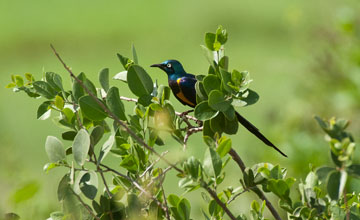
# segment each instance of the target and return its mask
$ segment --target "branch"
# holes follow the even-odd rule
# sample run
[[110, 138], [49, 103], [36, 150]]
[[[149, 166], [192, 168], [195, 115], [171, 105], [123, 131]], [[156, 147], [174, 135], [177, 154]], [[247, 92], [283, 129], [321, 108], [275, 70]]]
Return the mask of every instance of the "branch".
[[91, 216], [93, 216], [96, 220], [100, 220], [101, 219], [97, 217], [89, 207], [81, 198], [78, 194], [77, 195], [71, 187], [70, 188], [72, 192], [77, 198], [80, 202], [87, 210]]
[[165, 192], [163, 186], [161, 186], [163, 192], [163, 196], [165, 207], [165, 214], [167, 219], [170, 220], [170, 217], [169, 210], [166, 197]]
[[203, 129], [203, 127], [193, 127], [189, 129], [188, 130], [184, 138], [184, 150], [186, 149], [186, 145], [189, 137], [193, 134], [199, 132], [201, 132]]
[[[146, 168], [146, 170], [138, 177], [140, 178], [144, 177], [147, 172], [157, 163], [159, 162], [160, 158], [158, 158], [158, 159], [154, 161], [151, 165]], [[160, 155], [163, 156], [169, 152], [170, 151], [165, 151]]]
[[[260, 199], [266, 202], [266, 205], [273, 216], [276, 220], [281, 220], [281, 218], [280, 216], [272, 204], [267, 198], [263, 192], [256, 186], [249, 188], [256, 194], [257, 194]], [[237, 163], [241, 170], [243, 174], [246, 172], [246, 170], [245, 172], [246, 167], [244, 163], [240, 157], [234, 149], [232, 148], [229, 152], [235, 162]]]
[[203, 189], [204, 187], [211, 196], [217, 203], [226, 213], [229, 217], [230, 219], [235, 220], [236, 220], [235, 216], [234, 216], [224, 203], [219, 199], [216, 193], [217, 192], [215, 192], [206, 185], [206, 183], [204, 183], [203, 185], [202, 183]]
[[80, 85], [96, 102], [104, 111], [108, 114], [120, 125], [139, 143], [159, 157], [166, 163], [171, 166], [176, 170], [181, 173], [183, 173], [183, 171], [174, 165], [165, 158], [163, 157], [151, 147], [147, 144], [140, 138], [122, 121], [112, 112], [89, 90], [79, 78], [75, 76], [71, 70], [65, 63], [55, 49], [51, 43], [51, 47], [56, 56], [63, 65], [65, 69], [69, 72], [70, 76], [76, 80]]

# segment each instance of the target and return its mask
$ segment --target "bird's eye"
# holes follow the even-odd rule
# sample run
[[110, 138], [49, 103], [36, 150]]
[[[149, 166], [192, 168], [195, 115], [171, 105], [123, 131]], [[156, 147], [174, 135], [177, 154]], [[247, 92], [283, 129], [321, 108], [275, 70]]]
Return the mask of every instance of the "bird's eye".
[[169, 62], [167, 65], [168, 68], [171, 68], [172, 66]]

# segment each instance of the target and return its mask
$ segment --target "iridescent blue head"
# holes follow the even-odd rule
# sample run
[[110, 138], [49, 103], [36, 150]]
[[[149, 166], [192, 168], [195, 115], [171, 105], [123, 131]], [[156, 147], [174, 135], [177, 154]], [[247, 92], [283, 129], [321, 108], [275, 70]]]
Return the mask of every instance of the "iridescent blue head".
[[183, 76], [181, 75], [186, 75], [186, 73], [182, 65], [179, 61], [175, 60], [167, 60], [159, 64], [154, 64], [150, 66], [153, 67], [158, 67], [167, 73], [169, 77], [172, 75]]

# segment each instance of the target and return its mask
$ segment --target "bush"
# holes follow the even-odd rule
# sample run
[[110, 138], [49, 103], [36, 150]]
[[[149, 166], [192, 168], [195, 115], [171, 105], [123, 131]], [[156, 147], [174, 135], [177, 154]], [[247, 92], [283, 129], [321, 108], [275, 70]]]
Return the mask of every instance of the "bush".
[[[263, 215], [266, 206], [276, 220], [281, 218], [279, 213], [264, 193], [270, 193], [279, 198], [279, 206], [289, 219], [360, 219], [359, 202], [359, 195], [346, 191], [347, 176], [360, 177], [360, 165], [351, 163], [355, 147], [354, 138], [345, 130], [348, 124], [347, 120], [338, 120], [332, 119], [327, 122], [315, 117], [326, 134], [334, 167], [311, 168], [304, 182], [298, 183], [300, 202], [293, 198], [295, 178], [287, 177], [285, 168], [267, 163], [259, 163], [247, 168], [232, 146], [232, 140], [225, 134], [235, 134], [239, 126], [235, 113], [235, 108], [255, 104], [260, 97], [255, 91], [248, 89], [251, 81], [248, 71], [229, 70], [229, 57], [225, 56], [224, 45], [229, 37], [226, 31], [220, 26], [215, 33], [206, 33], [204, 51], [210, 64], [208, 74], [196, 76], [197, 105], [194, 113], [195, 117], [175, 111], [174, 106], [169, 101], [170, 87], [156, 84], [139, 63], [134, 46], [132, 59], [119, 54], [117, 55], [125, 70], [115, 75], [113, 79], [124, 81], [137, 99], [120, 96], [119, 89], [110, 85], [108, 68], [101, 69], [98, 80], [103, 88], [96, 88], [83, 72], [76, 76], [53, 48], [55, 54], [73, 79], [71, 90], [64, 90], [61, 75], [48, 71], [40, 81], [30, 74], [12, 76], [12, 82], [6, 86], [17, 92], [23, 91], [30, 97], [47, 99], [37, 109], [37, 119], [45, 120], [56, 113], [56, 124], [67, 129], [60, 140], [54, 136], [48, 136], [45, 143], [45, 150], [50, 160], [44, 167], [44, 171], [48, 172], [58, 167], [66, 167], [67, 171], [59, 183], [57, 196], [63, 210], [51, 213], [49, 219], [167, 219], [185, 220], [190, 219], [192, 202], [172, 192], [164, 192], [163, 184], [169, 171], [177, 172], [180, 187], [186, 192], [203, 189], [207, 194], [204, 198], [208, 208], [203, 214], [205, 219], [224, 219], [225, 215], [232, 219], [249, 219], [243, 214], [235, 216], [229, 208], [229, 204], [245, 192], [251, 191], [257, 195], [261, 202], [254, 200], [250, 206], [250, 219], [265, 219]], [[191, 135], [202, 131], [204, 144], [208, 146], [202, 160], [192, 156], [174, 161], [166, 157], [167, 151], [158, 152], [158, 147], [166, 144], [161, 137], [163, 133], [169, 133], [185, 151], [187, 141]], [[237, 164], [243, 175], [238, 186], [220, 187], [226, 177], [224, 169], [231, 159]], [[103, 161], [109, 154], [118, 157], [121, 169], [107, 165]], [[125, 112], [124, 101], [134, 106], [134, 112]], [[71, 141], [71, 147], [64, 149], [64, 141]], [[17, 217], [13, 213], [8, 215], [9, 219]], [[164, 162], [165, 166], [160, 165], [159, 161]]]

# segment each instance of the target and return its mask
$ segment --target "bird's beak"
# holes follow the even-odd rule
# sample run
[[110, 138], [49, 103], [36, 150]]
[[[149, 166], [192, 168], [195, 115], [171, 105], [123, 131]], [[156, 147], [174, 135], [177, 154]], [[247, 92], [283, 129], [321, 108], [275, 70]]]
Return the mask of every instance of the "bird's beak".
[[157, 67], [161, 69], [163, 69], [163, 65], [161, 64], [154, 64], [149, 67]]

